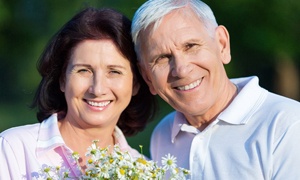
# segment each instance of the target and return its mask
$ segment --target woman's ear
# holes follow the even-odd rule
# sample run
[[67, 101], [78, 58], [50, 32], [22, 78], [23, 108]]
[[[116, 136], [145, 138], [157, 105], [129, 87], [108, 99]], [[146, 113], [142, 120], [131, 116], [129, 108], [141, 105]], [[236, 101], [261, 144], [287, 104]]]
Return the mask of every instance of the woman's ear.
[[156, 95], [157, 93], [152, 83], [151, 77], [149, 77], [148, 73], [147, 75], [147, 70], [144, 65], [143, 65], [141, 61], [138, 62], [138, 67], [139, 71], [142, 76], [144, 80], [147, 84], [151, 93], [151, 94]]
[[137, 94], [140, 88], [140, 85], [134, 77], [133, 83], [132, 96], [138, 95]]
[[216, 35], [215, 35], [217, 42], [219, 46], [220, 54], [221, 52], [222, 60], [223, 64], [227, 64], [231, 61], [230, 46], [230, 41], [229, 34], [227, 30], [224, 26], [221, 25], [216, 28]]
[[62, 78], [59, 79], [60, 89], [62, 92], [65, 92], [65, 78], [60, 77]]

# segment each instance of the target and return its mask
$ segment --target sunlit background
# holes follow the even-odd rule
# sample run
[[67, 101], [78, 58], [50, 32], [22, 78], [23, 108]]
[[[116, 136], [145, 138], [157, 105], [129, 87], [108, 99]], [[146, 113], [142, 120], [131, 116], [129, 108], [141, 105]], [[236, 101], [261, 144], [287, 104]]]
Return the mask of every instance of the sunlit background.
[[[225, 1], [204, 0], [213, 10], [219, 24], [225, 25], [230, 32], [232, 60], [230, 64], [226, 66], [229, 78], [257, 75], [260, 79], [260, 85], [271, 91], [300, 101], [300, 82], [299, 78], [300, 60], [300, 0], [229, 0]], [[0, 0], [0, 123], [0, 132], [10, 127], [32, 123], [36, 123], [35, 111], [28, 108], [40, 79], [39, 75], [36, 70], [36, 63], [47, 42], [58, 30], [65, 23], [76, 13], [83, 8], [88, 6], [99, 7], [110, 7], [120, 11], [131, 19], [136, 10], [145, 0], [78, 0], [74, 1], [60, 0]], [[152, 130], [163, 116], [173, 110], [159, 98], [160, 110], [155, 121], [150, 124], [147, 129], [136, 136], [128, 138], [130, 145], [139, 150], [139, 145], [143, 145], [143, 151], [145, 155], [149, 155], [149, 142]]]

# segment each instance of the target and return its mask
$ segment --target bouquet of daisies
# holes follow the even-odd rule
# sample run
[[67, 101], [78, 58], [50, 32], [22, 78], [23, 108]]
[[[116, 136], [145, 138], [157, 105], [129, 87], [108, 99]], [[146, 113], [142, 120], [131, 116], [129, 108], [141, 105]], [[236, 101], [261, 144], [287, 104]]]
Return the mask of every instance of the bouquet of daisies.
[[[80, 177], [76, 177], [76, 179], [85, 180], [161, 180], [166, 179], [166, 176], [168, 173], [169, 179], [176, 180], [185, 180], [190, 173], [189, 171], [183, 168], [177, 167], [176, 162], [176, 157], [172, 156], [169, 154], [162, 158], [162, 167], [158, 166], [156, 162], [149, 160], [147, 160], [142, 156], [138, 158], [132, 158], [128, 152], [122, 152], [117, 144], [115, 145], [112, 152], [109, 151], [109, 147], [105, 148], [101, 148], [97, 146], [97, 141], [93, 141], [92, 145], [88, 149], [86, 156], [88, 158], [87, 163], [87, 167]], [[69, 171], [65, 169], [61, 169], [60, 167], [46, 167], [41, 170], [42, 174], [47, 177], [47, 180], [66, 179], [75, 179], [69, 176]], [[76, 161], [79, 167], [80, 167], [78, 162], [79, 158], [79, 154], [74, 152], [72, 156]]]

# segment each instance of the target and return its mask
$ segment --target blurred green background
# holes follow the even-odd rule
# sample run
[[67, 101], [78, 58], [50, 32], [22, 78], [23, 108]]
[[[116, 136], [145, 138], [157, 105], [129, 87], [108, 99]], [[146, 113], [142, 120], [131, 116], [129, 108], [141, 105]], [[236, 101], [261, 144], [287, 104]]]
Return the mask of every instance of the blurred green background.
[[[260, 85], [271, 91], [294, 99], [299, 101], [300, 97], [299, 89], [300, 49], [300, 0], [227, 0], [226, 2], [210, 0], [204, 0], [213, 10], [219, 24], [225, 25], [229, 31], [231, 40], [232, 60], [226, 67], [229, 77], [235, 77], [257, 75], [260, 79]], [[0, 123], [0, 132], [10, 127], [37, 122], [34, 111], [28, 108], [40, 78], [36, 70], [36, 63], [41, 53], [48, 41], [57, 30], [77, 12], [86, 6], [103, 7], [111, 7], [122, 12], [131, 19], [136, 10], [145, 0], [78, 0], [74, 1], [60, 0], [0, 0]], [[133, 137], [127, 139], [134, 148], [139, 149], [139, 145], [143, 145], [144, 154], [149, 156], [149, 142], [152, 130], [162, 117], [173, 109], [157, 97], [160, 105], [160, 110], [154, 122], [150, 123], [146, 130]]]

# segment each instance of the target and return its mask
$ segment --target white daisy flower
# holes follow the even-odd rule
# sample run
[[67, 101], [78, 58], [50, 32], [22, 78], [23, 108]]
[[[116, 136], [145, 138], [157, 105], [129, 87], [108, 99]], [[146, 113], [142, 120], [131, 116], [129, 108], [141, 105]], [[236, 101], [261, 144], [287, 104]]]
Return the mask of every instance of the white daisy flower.
[[168, 153], [165, 157], [162, 157], [162, 162], [161, 160], [163, 167], [163, 169], [167, 170], [176, 168], [176, 161], [177, 163], [176, 157], [173, 156]]
[[[169, 180], [185, 180], [190, 173], [188, 170], [178, 167], [177, 169], [176, 161], [177, 163], [176, 157], [172, 156], [169, 154], [162, 158], [162, 163], [163, 167], [158, 166], [156, 162], [147, 159], [143, 156], [136, 158], [132, 158], [128, 152], [123, 152], [118, 145], [113, 146], [114, 149], [110, 152], [109, 147], [103, 148], [98, 147], [97, 144], [98, 141], [93, 141], [92, 145], [88, 148], [86, 154], [87, 160], [86, 164], [87, 168], [79, 177], [69, 177], [70, 170], [59, 167], [53, 167], [45, 165], [41, 168], [39, 175], [42, 177], [48, 178], [53, 180], [74, 179], [84, 180], [89, 179], [89, 180], [110, 179], [126, 180], [130, 179], [147, 180], [162, 180], [166, 178], [166, 175], [170, 175]], [[79, 153], [73, 153], [72, 157], [77, 165], [79, 164], [78, 160], [79, 160]], [[81, 170], [79, 166], [78, 166], [78, 170]]]

